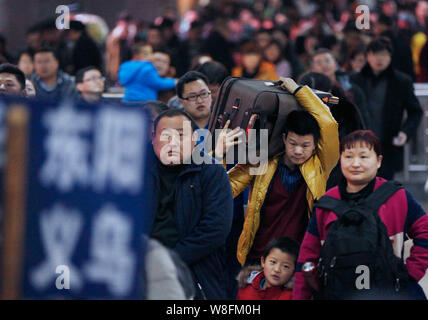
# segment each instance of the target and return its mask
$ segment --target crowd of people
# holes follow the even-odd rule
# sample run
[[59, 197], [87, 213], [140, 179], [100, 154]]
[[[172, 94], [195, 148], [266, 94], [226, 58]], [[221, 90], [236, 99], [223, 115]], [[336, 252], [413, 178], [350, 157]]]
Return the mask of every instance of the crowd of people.
[[[343, 240], [342, 252], [335, 254], [326, 267], [320, 261], [327, 259], [329, 251], [325, 248], [341, 227], [357, 229], [371, 218], [364, 213], [357, 217], [352, 208], [366, 205], [371, 196], [403, 169], [403, 146], [415, 137], [423, 112], [414, 92], [413, 82], [426, 82], [428, 75], [427, 49], [428, 1], [367, 1], [370, 11], [370, 29], [357, 28], [357, 1], [331, 1], [255, 0], [251, 1], [227, 1], [219, 5], [197, 6], [180, 21], [170, 14], [159, 17], [152, 22], [136, 22], [130, 14], [122, 14], [104, 43], [100, 45], [89, 36], [82, 21], [71, 21], [69, 30], [56, 30], [54, 20], [44, 21], [29, 28], [26, 34], [27, 47], [15, 58], [7, 52], [5, 36], [0, 38], [0, 95], [6, 94], [58, 101], [67, 97], [79, 103], [108, 102], [102, 95], [109, 88], [124, 88], [123, 98], [115, 102], [125, 108], [143, 107], [151, 112], [153, 123], [152, 145], [145, 185], [148, 193], [145, 233], [154, 249], [148, 257], [148, 298], [256, 299], [367, 298], [364, 292], [346, 291], [340, 281], [349, 276], [349, 269], [365, 263], [377, 274], [372, 283], [378, 290], [375, 297], [422, 299], [426, 297], [420, 284], [428, 278], [428, 216], [408, 191], [400, 187], [377, 208], [372, 208], [381, 234], [392, 240], [382, 246], [394, 253], [391, 264], [379, 262], [372, 252], [361, 254], [357, 244], [364, 241]], [[224, 129], [212, 154], [203, 153], [204, 136], [192, 141], [193, 130], [207, 129], [222, 83], [228, 76], [275, 81], [281, 79], [283, 88], [295, 97], [304, 110], [290, 112], [281, 133], [284, 151], [270, 159], [265, 174], [252, 176], [250, 164], [222, 165], [221, 161], [227, 151], [239, 142], [242, 131]], [[318, 266], [320, 289], [312, 287], [301, 268], [309, 261]], [[171, 254], [192, 281], [192, 287], [171, 274]], [[327, 107], [310, 89], [328, 92], [339, 98], [339, 105]], [[208, 159], [203, 164], [187, 163], [195, 149]], [[336, 199], [337, 208], [318, 207], [317, 203], [326, 196]], [[406, 238], [414, 239], [410, 255], [404, 262], [403, 249]], [[391, 290], [380, 274], [391, 274], [399, 289]], [[152, 263], [159, 258], [160, 251], [164, 258], [161, 263]], [[192, 123], [190, 132], [184, 128], [187, 121]], [[348, 250], [358, 254], [350, 259]], [[341, 270], [334, 269], [336, 258]], [[359, 234], [357, 238], [362, 240], [367, 234]]]

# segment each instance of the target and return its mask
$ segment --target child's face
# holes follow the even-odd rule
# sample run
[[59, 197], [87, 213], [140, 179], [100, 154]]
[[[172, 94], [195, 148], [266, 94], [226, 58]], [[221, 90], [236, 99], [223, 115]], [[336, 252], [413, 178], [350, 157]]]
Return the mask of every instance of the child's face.
[[281, 286], [285, 284], [290, 280], [294, 273], [295, 267], [295, 258], [294, 256], [284, 252], [277, 248], [273, 248], [270, 252], [266, 259], [261, 258], [261, 263], [264, 270], [265, 279], [265, 287], [277, 286]]

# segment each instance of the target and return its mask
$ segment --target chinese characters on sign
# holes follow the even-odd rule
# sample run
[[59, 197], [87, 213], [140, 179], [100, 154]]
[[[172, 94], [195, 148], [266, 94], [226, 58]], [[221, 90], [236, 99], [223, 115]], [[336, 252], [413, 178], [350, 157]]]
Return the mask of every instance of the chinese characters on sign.
[[139, 298], [142, 261], [141, 243], [142, 217], [144, 213], [144, 188], [143, 183], [147, 129], [145, 113], [141, 110], [133, 110], [110, 106], [78, 106], [68, 103], [57, 106], [31, 105], [31, 111], [29, 135], [27, 210], [25, 240], [25, 257], [24, 298], [73, 298], [130, 299]]

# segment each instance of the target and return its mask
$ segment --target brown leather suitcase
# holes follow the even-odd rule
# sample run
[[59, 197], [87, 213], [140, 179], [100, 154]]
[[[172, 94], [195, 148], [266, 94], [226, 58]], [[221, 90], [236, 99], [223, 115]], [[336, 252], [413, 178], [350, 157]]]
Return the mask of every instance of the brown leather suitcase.
[[[245, 131], [246, 135], [247, 148], [248, 150], [248, 135], [249, 129], [268, 129], [268, 156], [269, 158], [282, 151], [284, 147], [281, 136], [281, 130], [290, 111], [303, 109], [292, 94], [285, 90], [280, 88], [281, 81], [274, 82], [270, 81], [229, 77], [222, 83], [217, 100], [213, 108], [209, 124], [209, 130], [214, 139], [216, 129], [222, 129], [228, 120], [232, 120], [228, 128], [232, 129], [239, 127]], [[313, 90], [324, 102], [333, 104], [337, 103], [337, 99], [328, 93]], [[261, 141], [257, 135], [257, 151], [260, 147], [259, 142]], [[237, 147], [235, 147], [235, 154], [237, 154]]]

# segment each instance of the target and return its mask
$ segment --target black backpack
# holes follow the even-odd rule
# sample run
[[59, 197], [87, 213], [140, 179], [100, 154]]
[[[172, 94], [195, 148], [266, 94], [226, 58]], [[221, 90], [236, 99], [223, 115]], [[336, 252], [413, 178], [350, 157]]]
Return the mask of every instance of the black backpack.
[[[403, 186], [396, 182], [386, 182], [364, 199], [352, 206], [344, 201], [327, 196], [323, 196], [315, 205], [316, 208], [328, 209], [334, 212], [338, 218], [332, 225], [328, 231], [325, 243], [322, 248], [318, 265], [321, 291], [314, 295], [316, 299], [399, 299], [405, 298], [404, 290], [408, 281], [408, 276], [404, 261], [395, 255], [385, 226], [377, 212], [381, 205]], [[368, 279], [361, 278], [365, 275]]]

